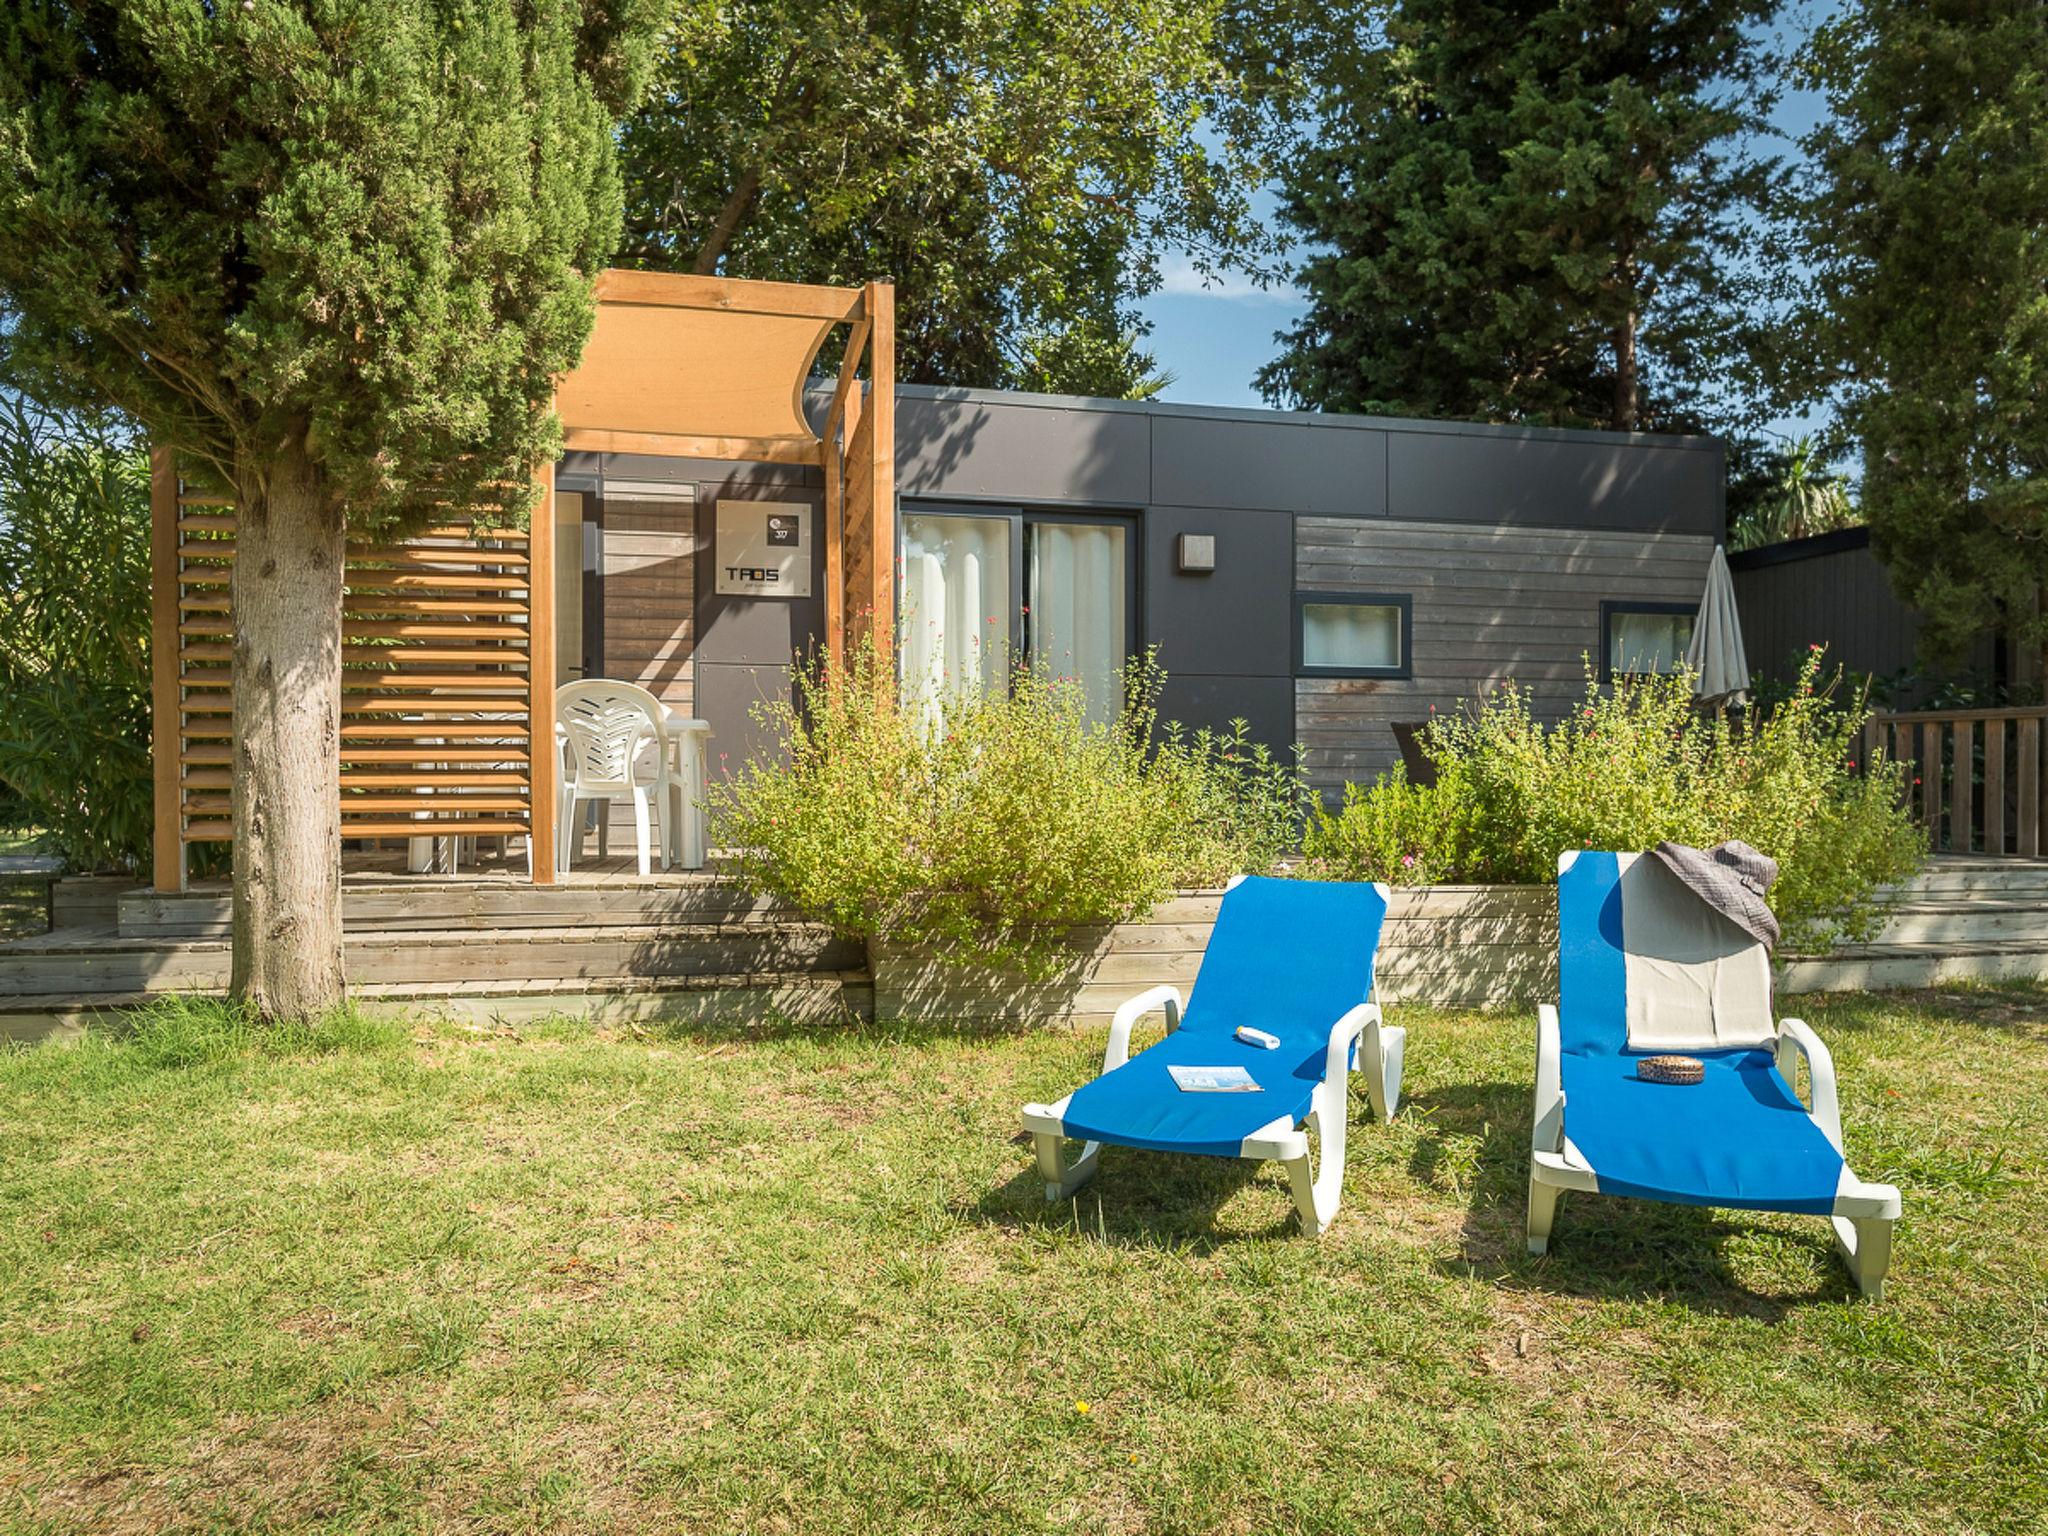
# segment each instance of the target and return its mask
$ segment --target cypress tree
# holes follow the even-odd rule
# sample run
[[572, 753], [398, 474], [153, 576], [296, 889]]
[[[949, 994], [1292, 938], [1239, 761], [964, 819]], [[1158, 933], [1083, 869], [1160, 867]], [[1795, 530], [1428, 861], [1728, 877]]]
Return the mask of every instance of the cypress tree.
[[533, 466], [558, 451], [551, 376], [573, 365], [595, 316], [590, 282], [616, 242], [622, 217], [614, 129], [639, 88], [656, 15], [648, 0], [121, 0], [20, 0], [0, 9], [0, 303], [8, 315], [4, 362], [13, 385], [53, 403], [116, 407], [233, 495], [237, 517], [233, 662], [234, 991], [266, 1016], [302, 1016], [338, 1002], [343, 985], [339, 900], [338, 721], [345, 538], [401, 534], [443, 500], [497, 517], [523, 515]]

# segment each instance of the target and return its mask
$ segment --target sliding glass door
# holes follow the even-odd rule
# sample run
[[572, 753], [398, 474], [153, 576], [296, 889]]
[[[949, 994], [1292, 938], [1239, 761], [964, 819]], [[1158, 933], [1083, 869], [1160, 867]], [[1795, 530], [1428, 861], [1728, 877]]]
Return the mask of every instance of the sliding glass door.
[[1122, 707], [1122, 679], [1134, 633], [1133, 524], [1129, 519], [997, 509], [912, 507], [902, 513], [902, 667], [906, 693], [934, 724], [942, 717], [946, 699], [964, 689], [1002, 687], [1014, 659], [1020, 657], [1055, 678], [1078, 682], [1091, 720], [1110, 721]]

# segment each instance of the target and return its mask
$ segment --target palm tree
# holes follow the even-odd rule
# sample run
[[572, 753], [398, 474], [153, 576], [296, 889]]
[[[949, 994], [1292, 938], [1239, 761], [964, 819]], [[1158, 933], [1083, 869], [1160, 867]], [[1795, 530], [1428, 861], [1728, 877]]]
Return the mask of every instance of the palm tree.
[[1813, 436], [1804, 434], [1792, 442], [1778, 482], [1760, 505], [1736, 520], [1729, 546], [1737, 551], [1805, 537], [1855, 525], [1861, 521], [1842, 478], [1826, 471]]

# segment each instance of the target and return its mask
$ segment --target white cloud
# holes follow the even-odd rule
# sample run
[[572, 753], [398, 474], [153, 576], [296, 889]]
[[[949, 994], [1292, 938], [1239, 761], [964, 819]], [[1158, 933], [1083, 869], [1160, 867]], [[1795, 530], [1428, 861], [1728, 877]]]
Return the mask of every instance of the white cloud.
[[1245, 275], [1233, 272], [1205, 275], [1186, 255], [1174, 255], [1161, 262], [1161, 284], [1156, 292], [1163, 295], [1201, 298], [1234, 304], [1300, 307], [1306, 298], [1292, 283], [1261, 288]]

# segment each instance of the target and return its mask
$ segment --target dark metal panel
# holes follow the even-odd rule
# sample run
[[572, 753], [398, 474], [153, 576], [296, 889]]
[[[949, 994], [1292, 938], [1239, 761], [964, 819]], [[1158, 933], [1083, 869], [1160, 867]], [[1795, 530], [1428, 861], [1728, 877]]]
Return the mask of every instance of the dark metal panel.
[[1724, 455], [1717, 449], [1500, 434], [1402, 432], [1389, 435], [1387, 512], [1390, 517], [1473, 523], [1621, 529], [1719, 535]]
[[897, 484], [900, 495], [1006, 499], [1029, 503], [1061, 503], [1109, 509], [1140, 506], [1151, 500], [1149, 443], [1152, 423], [1146, 413], [1071, 405], [1010, 403], [982, 398], [904, 394], [896, 403]]
[[[696, 517], [699, 530], [696, 573], [697, 631], [695, 654], [700, 678], [705, 663], [742, 663], [780, 666], [824, 643], [824, 542], [822, 494], [798, 484], [732, 480], [699, 484]], [[716, 502], [724, 497], [801, 502], [813, 507], [812, 597], [805, 599], [722, 596], [716, 593]]]
[[791, 692], [789, 672], [784, 666], [703, 662], [700, 658], [695, 670], [694, 713], [709, 723], [714, 734], [708, 750], [707, 775], [715, 780], [736, 774], [751, 757], [769, 758], [780, 754], [773, 734], [762, 729], [755, 717], [756, 708], [765, 702], [787, 702]]
[[[1285, 512], [1208, 510], [1171, 506], [1150, 508], [1142, 518], [1144, 643], [1158, 643], [1161, 662], [1170, 676], [1182, 672], [1222, 675], [1286, 675], [1289, 655], [1289, 597], [1293, 584], [1293, 519]], [[1176, 549], [1181, 533], [1212, 534], [1216, 539], [1216, 569], [1206, 575], [1183, 575], [1176, 568]]]
[[1310, 425], [1284, 419], [1227, 421], [1161, 413], [1153, 426], [1153, 493], [1158, 502], [1195, 507], [1256, 508], [1331, 515], [1378, 516], [1386, 512], [1387, 433], [1349, 424]]
[[1229, 730], [1232, 719], [1246, 719], [1250, 738], [1284, 755], [1291, 755], [1295, 735], [1293, 682], [1287, 677], [1227, 677], [1169, 672], [1159, 700], [1161, 721], [1177, 721], [1193, 730], [1205, 727], [1222, 733]]

